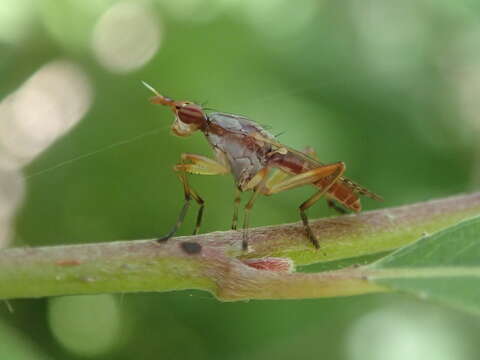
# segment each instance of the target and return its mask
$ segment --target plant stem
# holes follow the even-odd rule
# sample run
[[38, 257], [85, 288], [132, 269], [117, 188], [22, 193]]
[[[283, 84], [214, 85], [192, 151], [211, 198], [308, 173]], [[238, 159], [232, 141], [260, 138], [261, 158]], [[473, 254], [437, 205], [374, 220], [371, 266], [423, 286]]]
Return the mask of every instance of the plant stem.
[[[356, 267], [314, 274], [290, 272], [278, 265], [293, 263], [301, 265], [378, 253], [394, 249], [414, 241], [424, 234], [438, 231], [462, 220], [480, 214], [480, 193], [476, 193], [406, 206], [312, 221], [312, 229], [321, 242], [321, 250], [315, 250], [305, 236], [302, 226], [298, 223], [259, 228], [249, 231], [250, 248], [247, 254], [241, 251], [242, 234], [236, 231], [218, 232], [201, 235], [174, 238], [164, 243], [147, 240], [32, 248], [15, 248], [0, 250], [0, 299], [76, 294], [117, 292], [162, 291], [186, 289], [201, 289], [211, 292], [220, 299], [231, 300], [343, 296], [382, 291], [386, 289], [367, 280], [367, 270]], [[260, 265], [269, 264], [266, 271], [254, 268], [249, 260], [270, 257], [257, 261]]]

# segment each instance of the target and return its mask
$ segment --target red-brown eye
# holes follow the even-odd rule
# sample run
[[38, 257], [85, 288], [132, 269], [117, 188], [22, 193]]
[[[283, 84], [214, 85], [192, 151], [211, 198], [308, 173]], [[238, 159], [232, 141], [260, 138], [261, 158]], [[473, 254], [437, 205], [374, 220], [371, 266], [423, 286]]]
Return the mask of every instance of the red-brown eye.
[[181, 121], [187, 124], [194, 124], [200, 127], [204, 124], [206, 120], [206, 116], [201, 107], [198, 105], [191, 103], [186, 103], [179, 107], [178, 106], [176, 111], [177, 115]]

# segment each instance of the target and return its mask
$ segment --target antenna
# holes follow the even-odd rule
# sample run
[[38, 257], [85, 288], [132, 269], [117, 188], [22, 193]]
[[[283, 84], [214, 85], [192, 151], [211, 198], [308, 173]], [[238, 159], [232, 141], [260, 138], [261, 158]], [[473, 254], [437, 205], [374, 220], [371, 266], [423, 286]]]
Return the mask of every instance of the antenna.
[[141, 81], [144, 86], [151, 91], [157, 96], [164, 97], [160, 95], [156, 89], [155, 89], [150, 85], [144, 81]]

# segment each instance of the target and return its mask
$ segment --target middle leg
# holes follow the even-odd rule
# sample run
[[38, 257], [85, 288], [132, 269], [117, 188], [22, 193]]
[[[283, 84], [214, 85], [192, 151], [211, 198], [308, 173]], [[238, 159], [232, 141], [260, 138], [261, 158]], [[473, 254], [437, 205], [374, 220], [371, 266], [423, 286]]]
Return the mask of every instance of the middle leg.
[[257, 184], [255, 186], [247, 184], [246, 189], [253, 187], [253, 193], [251, 197], [245, 206], [244, 211], [243, 236], [242, 237], [242, 250], [248, 250], [248, 231], [250, 220], [250, 212], [253, 206], [255, 201], [258, 197], [258, 195], [264, 191], [268, 177], [269, 168], [265, 167], [260, 170], [249, 183], [253, 184]]
[[241, 192], [237, 187], [236, 189], [234, 201], [234, 211], [232, 221], [231, 229], [233, 230], [237, 230], [238, 216], [238, 210], [241, 200]]

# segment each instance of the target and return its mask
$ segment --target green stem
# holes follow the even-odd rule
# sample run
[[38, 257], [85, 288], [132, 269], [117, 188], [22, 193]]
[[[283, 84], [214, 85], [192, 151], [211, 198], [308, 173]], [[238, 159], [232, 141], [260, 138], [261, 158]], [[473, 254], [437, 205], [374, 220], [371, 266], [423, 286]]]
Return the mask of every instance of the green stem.
[[407, 279], [412, 278], [417, 279], [426, 278], [430, 279], [437, 278], [459, 278], [463, 277], [476, 278], [480, 278], [480, 267], [468, 266], [470, 267], [460, 267], [447, 266], [443, 267], [434, 267], [430, 268], [426, 267], [418, 268], [400, 268], [378, 269], [373, 269], [364, 274], [371, 280], [398, 279]]
[[148, 240], [33, 248], [15, 248], [0, 250], [0, 299], [76, 294], [117, 292], [162, 291], [186, 289], [202, 289], [212, 293], [222, 300], [234, 300], [284, 298], [299, 298], [352, 295], [386, 290], [367, 280], [367, 270], [360, 268], [351, 268], [315, 274], [297, 273], [281, 270], [276, 271], [260, 270], [246, 264], [251, 259], [276, 256], [284, 259], [264, 259], [265, 264], [269, 261], [275, 266], [290, 259], [297, 265], [301, 265], [378, 253], [394, 249], [418, 239], [424, 233], [435, 232], [464, 219], [480, 214], [480, 193], [400, 207], [313, 221], [312, 227], [321, 244], [321, 250], [315, 250], [305, 237], [303, 229], [299, 223], [252, 229], [249, 233], [250, 248], [246, 255], [241, 249], [242, 234], [236, 231], [218, 232], [203, 235], [174, 238], [165, 243]]
[[258, 229], [250, 235], [253, 251], [247, 257], [275, 256], [291, 258], [298, 265], [306, 265], [316, 263], [380, 253], [396, 249], [412, 242], [427, 234], [433, 233], [464, 220], [480, 214], [480, 192], [471, 194], [457, 196], [393, 208], [389, 208], [352, 215], [316, 220], [311, 226], [321, 245], [320, 251], [314, 251], [306, 240], [300, 223], [268, 227]]

